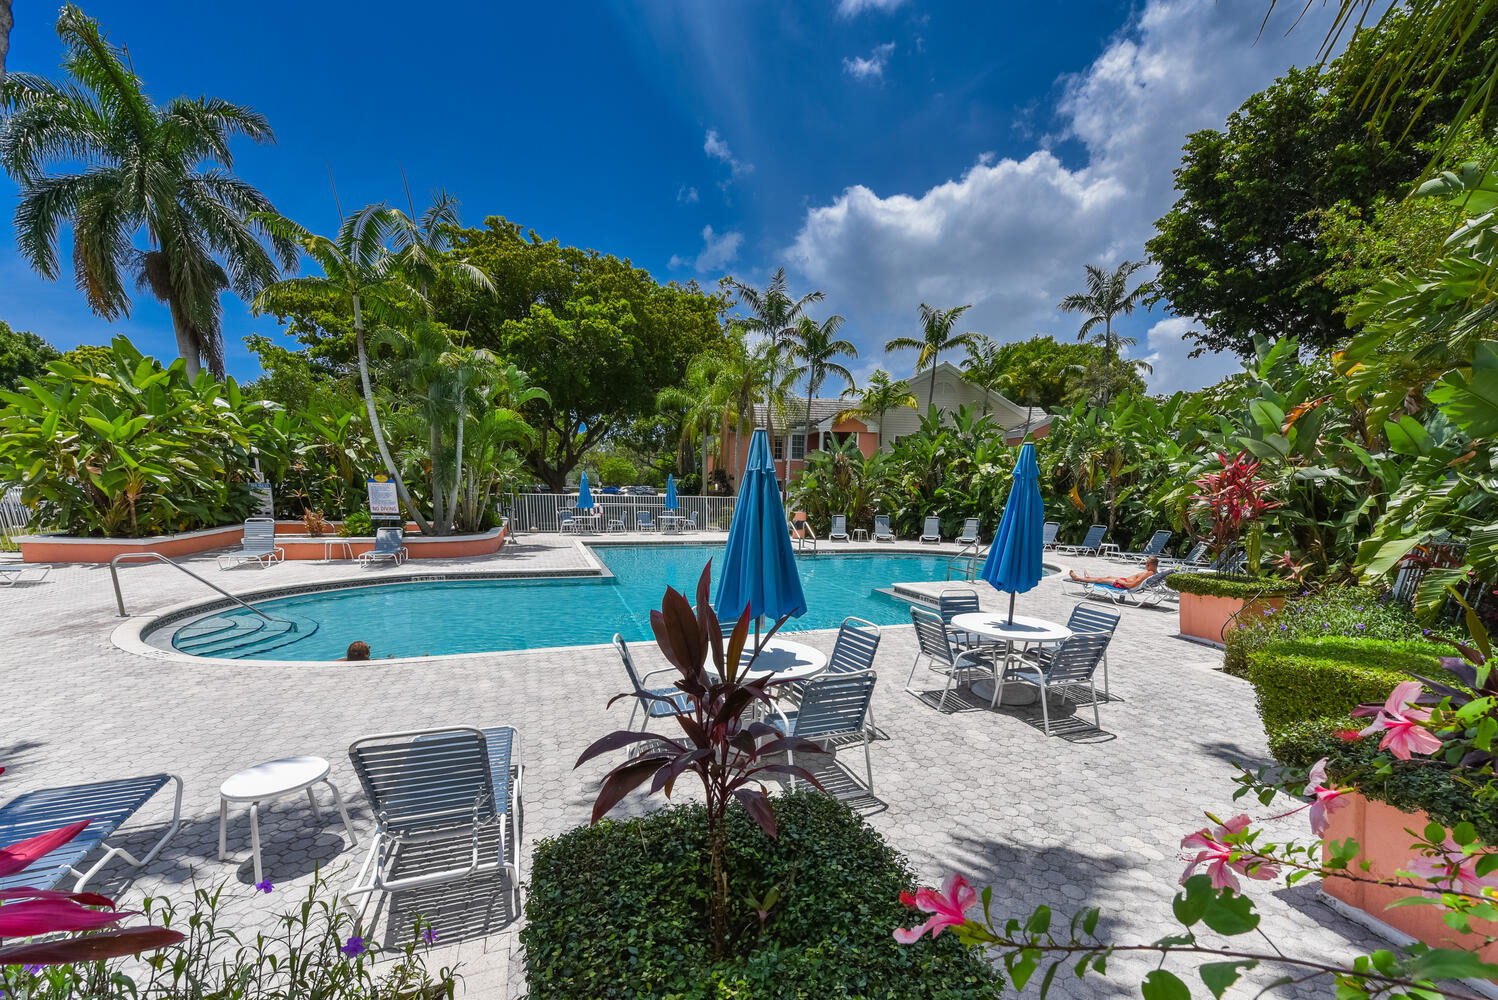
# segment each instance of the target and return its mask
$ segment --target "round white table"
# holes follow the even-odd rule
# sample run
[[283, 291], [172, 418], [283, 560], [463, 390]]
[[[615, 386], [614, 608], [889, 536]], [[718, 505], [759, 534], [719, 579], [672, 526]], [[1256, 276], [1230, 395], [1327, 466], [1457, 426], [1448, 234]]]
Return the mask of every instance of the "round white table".
[[[752, 680], [770, 676], [777, 680], [803, 680], [818, 674], [826, 668], [828, 661], [827, 655], [808, 645], [790, 640], [772, 639], [762, 646], [759, 654], [747, 672], [747, 679]], [[752, 650], [745, 649], [745, 658]], [[749, 641], [752, 645], [752, 633]]]
[[[1011, 622], [1006, 612], [978, 612], [955, 615], [950, 624], [953, 629], [967, 632], [1006, 646], [1005, 666], [1009, 657], [1032, 645], [1062, 641], [1070, 637], [1073, 632], [1064, 626], [1048, 620], [1015, 614]], [[1033, 704], [1037, 694], [1029, 684], [1017, 691], [1021, 698], [1006, 698], [1003, 704], [1012, 705]], [[979, 680], [972, 685], [973, 692], [979, 697], [988, 697], [992, 703], [996, 692], [996, 683], [988, 680]]]
[[257, 884], [263, 880], [258, 819], [260, 803], [305, 790], [315, 817], [320, 820], [321, 814], [311, 787], [320, 782], [327, 785], [342, 819], [352, 846], [358, 842], [339, 791], [327, 777], [330, 769], [329, 762], [323, 758], [310, 756], [296, 756], [269, 761], [240, 771], [225, 780], [221, 787], [219, 860], [227, 860], [226, 830], [228, 809], [230, 802], [249, 802], [249, 817], [254, 873]]

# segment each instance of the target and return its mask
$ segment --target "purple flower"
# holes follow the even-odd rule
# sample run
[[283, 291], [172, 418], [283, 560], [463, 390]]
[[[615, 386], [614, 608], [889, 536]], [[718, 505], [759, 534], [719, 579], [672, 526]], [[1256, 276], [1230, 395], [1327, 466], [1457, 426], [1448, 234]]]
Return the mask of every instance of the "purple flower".
[[1309, 595], [1309, 590], [1307, 589], [1303, 590], [1301, 596], [1304, 597]]
[[1262, 613], [1264, 616], [1268, 616], [1273, 613], [1273, 609], [1265, 609]]
[[1362, 623], [1357, 623], [1355, 628], [1359, 630], [1363, 630], [1367, 627]]
[[1357, 606], [1356, 610], [1360, 611], [1360, 612], [1364, 610], [1364, 606], [1359, 605], [1361, 606]]
[[1288, 630], [1288, 626], [1282, 623], [1279, 627], [1281, 631], [1286, 631]]
[[39, 964], [25, 964], [22, 968], [25, 973], [32, 975], [37, 975], [41, 973], [44, 967]]
[[358, 936], [352, 936], [340, 950], [347, 956], [352, 957], [362, 954], [367, 950], [365, 942], [363, 938]]
[[1428, 636], [1432, 633], [1428, 628], [1422, 630], [1422, 635]]
[[426, 944], [433, 945], [436, 943], [436, 936], [434, 931], [429, 925], [424, 931], [422, 936]]
[[255, 889], [263, 893], [270, 894], [273, 890], [273, 885], [270, 879], [265, 879], [253, 885]]
[[1323, 628], [1327, 628], [1329, 629], [1331, 627], [1329, 622], [1323, 622]]

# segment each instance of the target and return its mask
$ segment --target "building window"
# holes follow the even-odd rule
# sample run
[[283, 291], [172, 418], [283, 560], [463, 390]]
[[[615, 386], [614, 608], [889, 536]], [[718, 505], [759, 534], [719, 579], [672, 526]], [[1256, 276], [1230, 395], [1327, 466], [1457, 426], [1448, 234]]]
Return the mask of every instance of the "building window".
[[789, 434], [790, 442], [790, 454], [791, 460], [800, 461], [805, 459], [805, 434]]
[[854, 431], [837, 432], [830, 431], [823, 432], [821, 446], [824, 450], [830, 451], [839, 448], [843, 443], [851, 440], [856, 447], [858, 440], [858, 432]]
[[773, 440], [773, 460], [780, 461], [784, 459], [784, 438], [778, 437]]

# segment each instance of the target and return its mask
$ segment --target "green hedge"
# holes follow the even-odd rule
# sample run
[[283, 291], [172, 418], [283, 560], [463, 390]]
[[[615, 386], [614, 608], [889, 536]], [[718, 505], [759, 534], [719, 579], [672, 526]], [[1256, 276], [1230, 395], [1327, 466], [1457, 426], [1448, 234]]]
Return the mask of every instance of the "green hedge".
[[1287, 726], [1313, 720], [1334, 720], [1341, 729], [1350, 725], [1350, 712], [1359, 704], [1384, 701], [1395, 685], [1409, 678], [1409, 671], [1431, 676], [1440, 673], [1438, 659], [1444, 648], [1425, 642], [1394, 642], [1335, 637], [1274, 642], [1249, 654], [1249, 678], [1255, 688], [1259, 712], [1267, 735], [1273, 737]]
[[1247, 600], [1259, 597], [1283, 597], [1293, 592], [1295, 586], [1284, 581], [1265, 577], [1253, 577], [1208, 573], [1171, 573], [1166, 580], [1167, 586], [1179, 592], [1211, 597], [1220, 597]]
[[[531, 1000], [617, 998], [675, 1000], [761, 1000], [854, 996], [882, 1000], [964, 1000], [997, 996], [1003, 982], [996, 970], [961, 947], [950, 933], [909, 946], [895, 944], [891, 931], [923, 919], [899, 903], [898, 894], [914, 885], [908, 863], [847, 807], [822, 793], [804, 792], [775, 798], [780, 839], [766, 838], [735, 803], [731, 812], [729, 880], [736, 906], [732, 927], [750, 946], [726, 961], [713, 961], [707, 934], [706, 845], [701, 806], [674, 806], [632, 821], [606, 821], [540, 842], [533, 856], [522, 939], [527, 953], [527, 978]], [[761, 897], [774, 886], [781, 896], [759, 940], [746, 895]]]
[[[1289, 639], [1331, 637], [1335, 636], [1396, 641], [1418, 639], [1423, 629], [1408, 604], [1389, 600], [1385, 592], [1365, 587], [1336, 586], [1313, 593], [1305, 593], [1285, 603], [1282, 609], [1271, 614], [1242, 615], [1225, 636], [1224, 671], [1235, 676], [1247, 677], [1248, 655], [1254, 650]], [[1433, 631], [1446, 632], [1447, 626], [1434, 626]]]

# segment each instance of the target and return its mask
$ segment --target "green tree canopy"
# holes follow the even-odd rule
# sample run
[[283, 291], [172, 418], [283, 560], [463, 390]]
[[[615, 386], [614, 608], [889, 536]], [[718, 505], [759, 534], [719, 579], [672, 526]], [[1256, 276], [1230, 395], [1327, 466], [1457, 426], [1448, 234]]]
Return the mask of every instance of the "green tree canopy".
[[554, 489], [560, 489], [583, 455], [610, 432], [637, 417], [655, 412], [658, 391], [682, 381], [691, 357], [725, 339], [719, 318], [726, 302], [694, 285], [658, 284], [649, 273], [620, 258], [546, 240], [501, 217], [489, 217], [484, 228], [455, 231], [451, 252], [492, 276], [496, 293], [479, 295], [443, 281], [433, 293], [437, 320], [467, 335], [470, 342], [516, 364], [550, 392], [550, 400], [530, 403], [525, 412], [538, 434], [526, 457], [532, 471]]
[[14, 331], [5, 321], [0, 321], [0, 389], [14, 390], [22, 378], [37, 378], [44, 373], [46, 364], [61, 357], [61, 353], [35, 333], [23, 331]]
[[1337, 292], [1327, 288], [1321, 277], [1337, 262], [1321, 239], [1321, 213], [1342, 201], [1354, 210], [1371, 206], [1390, 194], [1402, 195], [1421, 170], [1469, 91], [1485, 82], [1485, 62], [1498, 46], [1498, 11], [1488, 13], [1481, 43], [1467, 47], [1436, 91], [1416, 86], [1391, 97], [1381, 129], [1370, 128], [1368, 107], [1359, 90], [1374, 65], [1397, 57], [1404, 16], [1397, 14], [1358, 34], [1346, 52], [1324, 69], [1293, 69], [1234, 111], [1223, 130], [1204, 130], [1189, 135], [1182, 164], [1175, 173], [1179, 197], [1146, 247], [1158, 269], [1157, 289], [1178, 315], [1190, 317], [1200, 325], [1191, 335], [1198, 350], [1231, 351], [1245, 358], [1253, 356], [1253, 335], [1297, 336], [1302, 346], [1326, 350], [1348, 335]]
[[971, 347], [964, 369], [969, 378], [1017, 403], [1053, 410], [1085, 400], [1094, 388], [1088, 373], [1107, 378], [1106, 398], [1114, 399], [1127, 394], [1143, 394], [1145, 385], [1138, 369], [1126, 358], [1122, 364], [1105, 367], [1104, 350], [1098, 344], [1059, 342], [1049, 335], [1038, 335], [1028, 340], [999, 344], [984, 338]]

